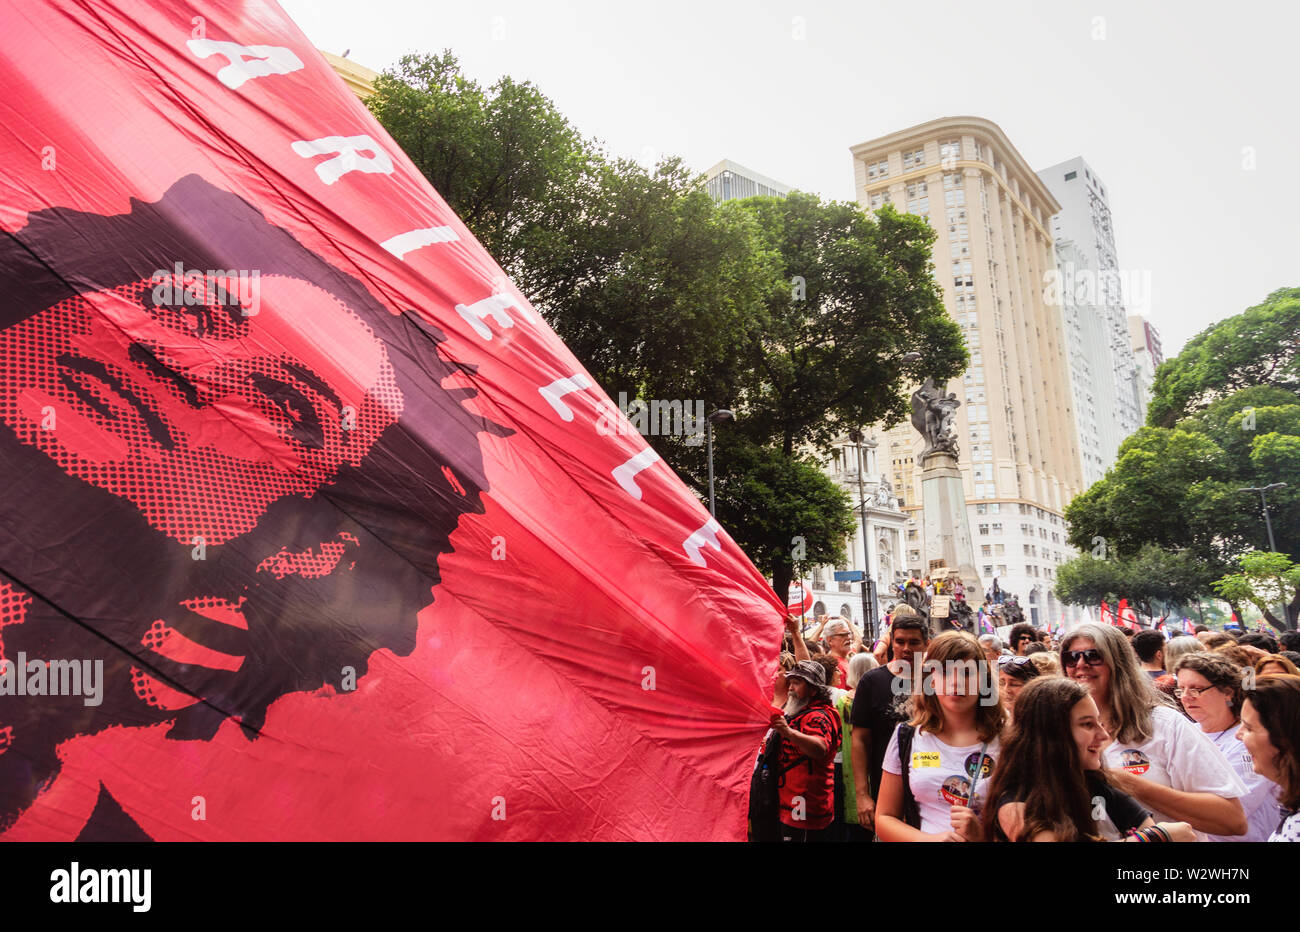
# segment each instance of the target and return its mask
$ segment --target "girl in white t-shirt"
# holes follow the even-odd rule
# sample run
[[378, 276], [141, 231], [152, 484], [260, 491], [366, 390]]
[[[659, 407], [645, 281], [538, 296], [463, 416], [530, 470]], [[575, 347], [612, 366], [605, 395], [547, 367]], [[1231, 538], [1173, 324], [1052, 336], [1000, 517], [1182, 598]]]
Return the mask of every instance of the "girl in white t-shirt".
[[1215, 652], [1200, 651], [1188, 654], [1179, 659], [1172, 669], [1177, 681], [1176, 695], [1181, 701], [1186, 712], [1224, 757], [1248, 790], [1242, 800], [1249, 826], [1246, 834], [1233, 836], [1208, 835], [1210, 841], [1266, 842], [1277, 823], [1277, 786], [1255, 771], [1251, 757], [1236, 734], [1240, 726], [1240, 710], [1244, 698], [1243, 685], [1244, 671], [1222, 655]]
[[1103, 725], [1116, 739], [1103, 750], [1103, 761], [1115, 786], [1151, 811], [1155, 821], [1187, 821], [1197, 832], [1228, 836], [1245, 834], [1248, 825], [1241, 799], [1248, 791], [1219, 752], [1192, 722], [1166, 703], [1164, 697], [1156, 691], [1149, 676], [1140, 669], [1135, 653], [1117, 628], [1087, 622], [1074, 628], [1061, 642], [1060, 657], [1066, 676], [1088, 687], [1098, 707]]
[[912, 678], [921, 688], [912, 697], [913, 717], [896, 729], [886, 753], [876, 811], [876, 830], [880, 841], [982, 841], [980, 813], [999, 748], [999, 738], [1006, 718], [984, 653], [975, 637], [961, 632], [947, 632], [930, 641], [925, 655], [917, 654], [913, 662], [920, 665], [920, 675]]
[[1254, 770], [1279, 786], [1279, 822], [1267, 841], [1274, 842], [1300, 842], [1300, 676], [1270, 674], [1257, 678], [1253, 689], [1246, 691], [1241, 713], [1241, 726], [1238, 735], [1252, 759]]

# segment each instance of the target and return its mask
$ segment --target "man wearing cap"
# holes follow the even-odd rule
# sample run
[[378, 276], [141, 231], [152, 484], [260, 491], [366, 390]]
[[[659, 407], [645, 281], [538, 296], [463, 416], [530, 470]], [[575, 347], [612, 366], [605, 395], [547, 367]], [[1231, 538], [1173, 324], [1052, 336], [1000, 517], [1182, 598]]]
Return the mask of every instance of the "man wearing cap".
[[829, 829], [834, 817], [833, 752], [840, 744], [841, 728], [839, 716], [830, 700], [825, 667], [816, 661], [801, 660], [786, 675], [790, 690], [792, 712], [788, 714], [773, 713], [771, 727], [782, 739], [779, 760], [779, 791], [782, 840], [805, 842], [829, 840]]

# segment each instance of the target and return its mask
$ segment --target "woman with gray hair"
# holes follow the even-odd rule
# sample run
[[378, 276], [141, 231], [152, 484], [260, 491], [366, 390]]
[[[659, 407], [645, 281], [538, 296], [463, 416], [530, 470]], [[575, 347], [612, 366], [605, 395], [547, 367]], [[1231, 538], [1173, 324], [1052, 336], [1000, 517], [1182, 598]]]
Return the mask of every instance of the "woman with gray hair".
[[1100, 713], [1102, 723], [1115, 740], [1103, 750], [1103, 759], [1117, 787], [1151, 810], [1156, 821], [1185, 821], [1200, 833], [1243, 835], [1248, 827], [1241, 799], [1248, 790], [1207, 737], [1165, 700], [1139, 666], [1136, 654], [1118, 628], [1086, 622], [1072, 630], [1061, 642], [1060, 657], [1065, 676], [1088, 687]]
[[1185, 635], [1170, 639], [1164, 647], [1164, 660], [1165, 668], [1170, 674], [1174, 673], [1178, 661], [1189, 653], [1206, 651], [1207, 649], [1204, 643], [1195, 637]]

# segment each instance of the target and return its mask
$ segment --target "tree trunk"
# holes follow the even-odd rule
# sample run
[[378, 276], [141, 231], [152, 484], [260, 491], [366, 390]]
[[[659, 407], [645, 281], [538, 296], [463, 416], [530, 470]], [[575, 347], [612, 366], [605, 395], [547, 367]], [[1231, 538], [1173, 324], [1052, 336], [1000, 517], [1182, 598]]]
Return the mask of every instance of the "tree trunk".
[[776, 565], [773, 569], [773, 591], [784, 606], [788, 603], [790, 585], [793, 579], [793, 566], [787, 563]]

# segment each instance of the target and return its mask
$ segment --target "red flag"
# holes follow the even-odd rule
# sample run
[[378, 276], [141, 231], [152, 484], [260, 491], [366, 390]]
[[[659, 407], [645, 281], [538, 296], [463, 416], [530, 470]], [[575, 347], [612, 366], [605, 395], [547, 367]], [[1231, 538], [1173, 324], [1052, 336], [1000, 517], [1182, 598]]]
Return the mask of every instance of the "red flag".
[[52, 1], [3, 7], [0, 70], [10, 110], [0, 129], [0, 265], [8, 289], [0, 313], [0, 521], [0, 651], [21, 666], [63, 676], [63, 695], [0, 694], [0, 831], [6, 839], [743, 839], [752, 756], [766, 726], [783, 606], [733, 541], [637, 433], [402, 152], [275, 3], [97, 2]]

